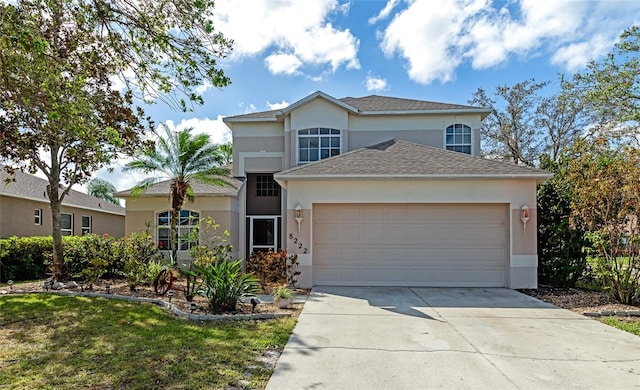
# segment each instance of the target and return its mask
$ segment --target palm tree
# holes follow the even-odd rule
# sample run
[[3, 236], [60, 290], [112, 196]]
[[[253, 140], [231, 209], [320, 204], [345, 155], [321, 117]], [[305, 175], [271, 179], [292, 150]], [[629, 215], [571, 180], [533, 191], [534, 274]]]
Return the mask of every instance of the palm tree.
[[228, 142], [223, 144], [219, 145], [219, 149], [223, 160], [221, 165], [227, 165], [232, 163], [233, 158], [232, 147], [232, 142]]
[[146, 179], [137, 185], [132, 191], [134, 195], [143, 193], [148, 186], [155, 183], [168, 178], [170, 182], [171, 216], [170, 224], [172, 259], [177, 261], [178, 243], [177, 225], [182, 207], [186, 199], [193, 200], [194, 196], [191, 185], [192, 182], [196, 181], [207, 184], [220, 185], [231, 185], [223, 178], [229, 176], [229, 170], [220, 167], [222, 160], [218, 145], [211, 143], [208, 134], [191, 135], [193, 128], [187, 128], [181, 131], [172, 131], [163, 123], [160, 128], [164, 130], [162, 135], [157, 129], [152, 132], [156, 137], [155, 147], [141, 150], [135, 158], [125, 166], [124, 171], [142, 171], [146, 173], [154, 173], [160, 175]]
[[88, 194], [95, 197], [105, 200], [116, 205], [120, 205], [120, 202], [118, 198], [114, 196], [116, 189], [114, 185], [108, 181], [100, 178], [95, 178], [88, 183], [87, 190]]

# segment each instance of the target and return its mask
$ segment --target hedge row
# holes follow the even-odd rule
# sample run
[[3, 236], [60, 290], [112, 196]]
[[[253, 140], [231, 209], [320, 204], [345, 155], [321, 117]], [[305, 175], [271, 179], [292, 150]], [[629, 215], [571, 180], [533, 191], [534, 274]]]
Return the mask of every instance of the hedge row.
[[[121, 276], [124, 268], [124, 258], [133, 251], [138, 250], [139, 241], [125, 239], [117, 240], [107, 235], [101, 236], [93, 234], [89, 234], [81, 236], [63, 236], [63, 260], [65, 276], [73, 278], [81, 278], [82, 271], [90, 266], [92, 260], [97, 259], [107, 261], [105, 277], [114, 277]], [[5, 282], [10, 279], [16, 281], [35, 280], [48, 277], [51, 271], [50, 266], [52, 260], [53, 242], [51, 235], [43, 237], [13, 237], [0, 239], [0, 282]], [[133, 248], [126, 248], [127, 246], [138, 245]]]

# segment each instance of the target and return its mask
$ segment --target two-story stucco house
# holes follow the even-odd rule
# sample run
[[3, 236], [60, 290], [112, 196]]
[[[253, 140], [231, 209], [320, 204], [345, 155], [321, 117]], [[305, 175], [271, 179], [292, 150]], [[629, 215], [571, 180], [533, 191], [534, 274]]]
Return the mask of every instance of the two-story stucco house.
[[[489, 111], [484, 108], [378, 96], [338, 99], [321, 92], [316, 92], [283, 109], [233, 116], [223, 119], [233, 132], [233, 175], [238, 181], [234, 189], [210, 189], [202, 202], [210, 202], [206, 211], [197, 202], [184, 206], [197, 214], [205, 211], [230, 231], [239, 257], [246, 258], [252, 251], [283, 248], [298, 254], [301, 267], [300, 285], [409, 286], [472, 286], [522, 288], [537, 287], [536, 219], [536, 184], [551, 176], [541, 170], [480, 158], [480, 124]], [[148, 208], [143, 198], [127, 202], [127, 221], [134, 210], [136, 222], [126, 228], [128, 232], [143, 219], [157, 220], [168, 206]]]

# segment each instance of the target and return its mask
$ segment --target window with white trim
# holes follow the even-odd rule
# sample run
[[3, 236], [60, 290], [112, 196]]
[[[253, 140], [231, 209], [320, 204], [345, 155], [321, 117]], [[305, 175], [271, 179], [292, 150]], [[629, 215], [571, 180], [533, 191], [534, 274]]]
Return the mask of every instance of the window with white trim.
[[462, 124], [455, 124], [447, 127], [445, 135], [445, 149], [468, 154], [471, 154], [471, 148], [472, 144], [471, 139], [471, 129], [469, 126]]
[[92, 232], [92, 217], [83, 215], [82, 218], [82, 230], [81, 228], [82, 235], [89, 234]]
[[42, 225], [42, 209], [35, 209], [34, 212], [34, 224], [37, 225]]
[[73, 214], [61, 213], [61, 232], [62, 236], [69, 236], [73, 235]]
[[316, 161], [341, 154], [341, 131], [336, 129], [324, 128], [311, 128], [298, 131], [298, 162], [302, 164]]
[[[194, 234], [199, 223], [199, 213], [191, 210], [180, 210], [180, 216], [177, 222], [178, 246], [179, 250], [187, 250], [198, 245], [198, 241]], [[166, 211], [158, 214], [157, 217], [157, 232], [158, 248], [161, 250], [171, 250], [171, 232], [170, 228], [172, 211]]]

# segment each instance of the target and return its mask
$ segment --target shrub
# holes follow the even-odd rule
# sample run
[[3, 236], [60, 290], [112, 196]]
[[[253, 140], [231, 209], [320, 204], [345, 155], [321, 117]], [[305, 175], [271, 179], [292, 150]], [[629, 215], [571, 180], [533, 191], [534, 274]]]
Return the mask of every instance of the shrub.
[[89, 286], [94, 282], [104, 275], [111, 277], [116, 277], [120, 275], [122, 269], [122, 265], [118, 253], [118, 243], [112, 236], [106, 235], [86, 234], [82, 236], [68, 236], [63, 238], [63, 253], [64, 275], [74, 278], [88, 278], [92, 280], [86, 280]]
[[255, 295], [259, 290], [259, 281], [251, 274], [244, 273], [242, 269], [242, 261], [221, 261], [216, 264], [206, 267], [193, 266], [194, 270], [202, 279], [202, 284], [198, 290], [206, 297], [210, 311], [215, 313], [220, 312], [228, 312], [235, 311], [237, 303], [241, 298], [251, 295]]
[[5, 282], [10, 279], [16, 281], [31, 280], [43, 278], [45, 275], [46, 269], [51, 257], [53, 243], [51, 237], [13, 237], [0, 239], [0, 281]]
[[285, 250], [274, 252], [270, 249], [266, 252], [259, 251], [251, 253], [249, 260], [246, 265], [247, 271], [255, 273], [258, 277], [263, 287], [269, 284], [282, 284], [286, 283], [286, 274], [287, 270], [286, 257], [287, 255]]
[[295, 288], [299, 274], [300, 275], [298, 258], [297, 254], [288, 255], [285, 250], [274, 252], [270, 249], [266, 252], [255, 252], [251, 254], [247, 266], [247, 271], [255, 273], [258, 277], [263, 288], [271, 284], [287, 284]]
[[143, 283], [147, 285], [151, 285], [160, 272], [166, 268], [166, 267], [161, 261], [157, 260], [150, 260], [146, 265], [145, 270], [145, 274], [143, 279]]
[[545, 284], [562, 287], [573, 287], [580, 278], [584, 276], [587, 269], [586, 255], [582, 249], [590, 244], [584, 237], [584, 231], [569, 224], [569, 217], [571, 213], [570, 196], [571, 183], [566, 180], [566, 167], [569, 161], [564, 157], [557, 163], [544, 154], [540, 159], [541, 168], [554, 172], [555, 176], [539, 186], [537, 191], [538, 215], [538, 249], [539, 263], [538, 272], [540, 284]]
[[[593, 270], [593, 274], [600, 280], [604, 287], [614, 299], [626, 304], [633, 304], [640, 301], [640, 257], [635, 253], [639, 252], [635, 249], [627, 252], [616, 252], [617, 255], [608, 257], [602, 256], [594, 256], [589, 258], [589, 263]], [[587, 236], [594, 246], [599, 247], [607, 245], [607, 244], [598, 233], [588, 233]]]
[[144, 282], [152, 283], [157, 273], [149, 278], [150, 268], [149, 263], [160, 263], [161, 256], [148, 231], [143, 233], [133, 233], [128, 237], [123, 238], [120, 242], [119, 251], [123, 264], [123, 272], [126, 280], [129, 286], [132, 291], [137, 286]]

